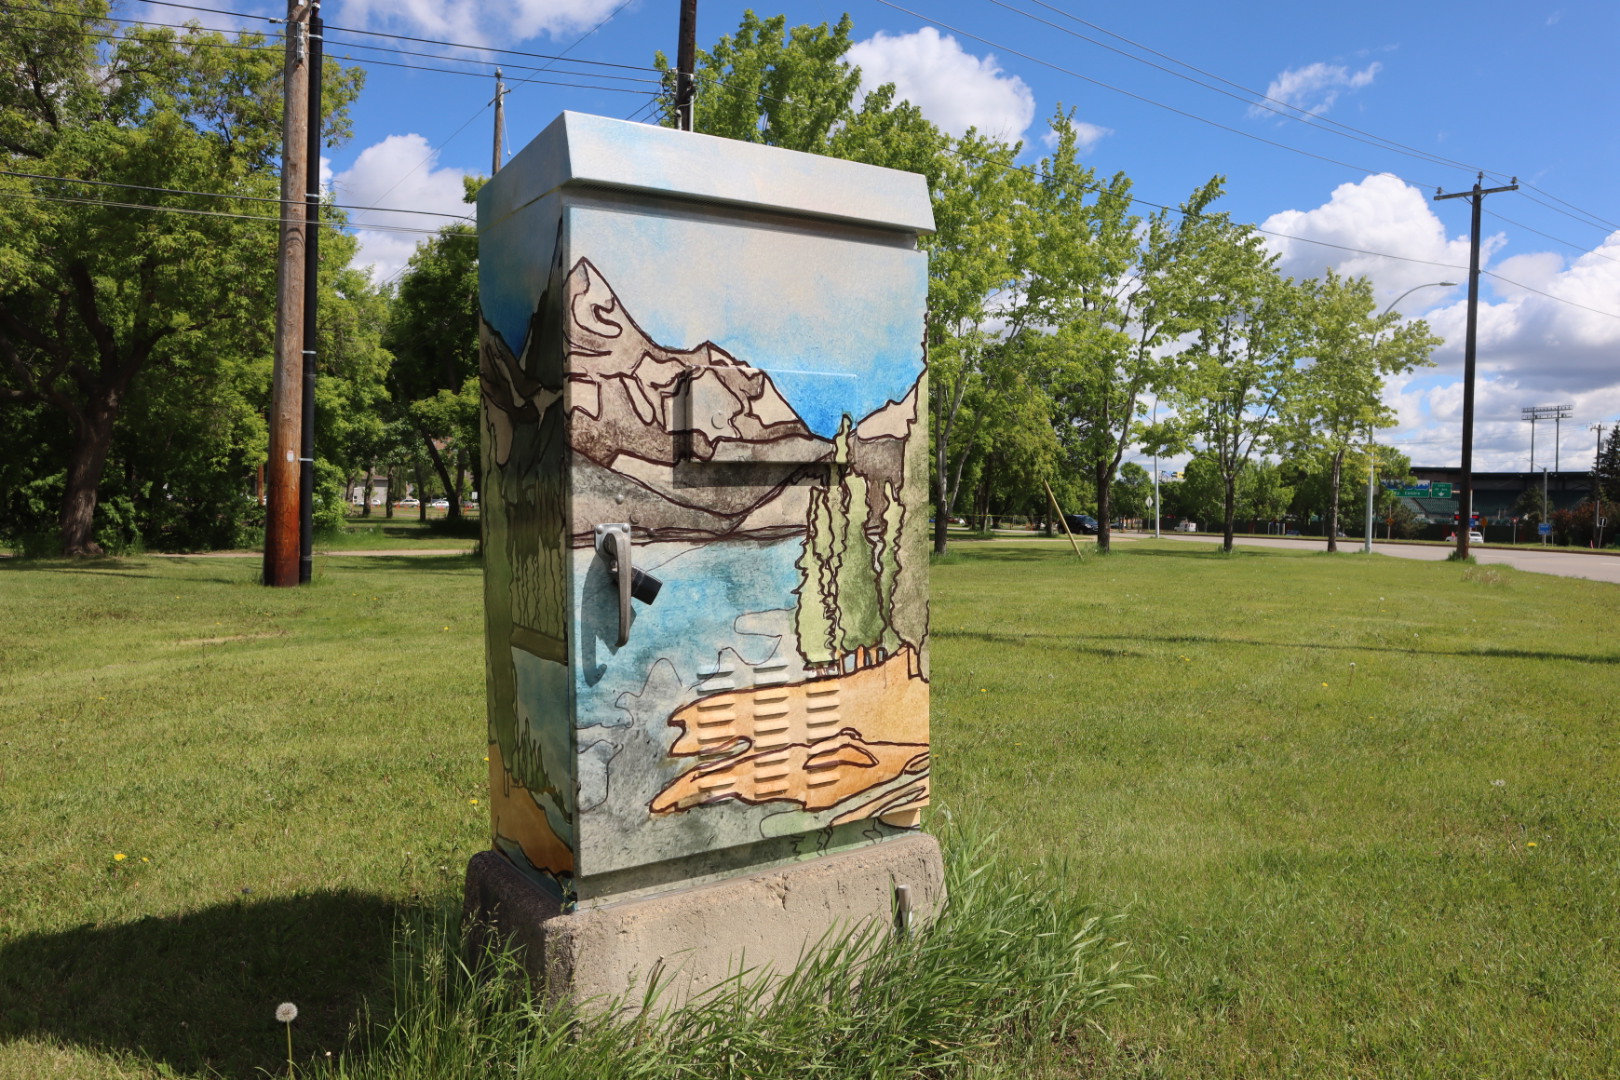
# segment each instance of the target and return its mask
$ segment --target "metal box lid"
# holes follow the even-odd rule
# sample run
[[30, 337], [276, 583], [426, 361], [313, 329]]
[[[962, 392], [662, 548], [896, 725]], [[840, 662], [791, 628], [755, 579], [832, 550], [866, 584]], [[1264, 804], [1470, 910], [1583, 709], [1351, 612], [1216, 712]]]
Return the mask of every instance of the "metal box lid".
[[485, 185], [478, 195], [480, 228], [486, 228], [560, 187], [576, 185], [625, 190], [917, 233], [932, 233], [934, 225], [926, 178], [916, 174], [828, 157], [576, 112], [564, 112]]

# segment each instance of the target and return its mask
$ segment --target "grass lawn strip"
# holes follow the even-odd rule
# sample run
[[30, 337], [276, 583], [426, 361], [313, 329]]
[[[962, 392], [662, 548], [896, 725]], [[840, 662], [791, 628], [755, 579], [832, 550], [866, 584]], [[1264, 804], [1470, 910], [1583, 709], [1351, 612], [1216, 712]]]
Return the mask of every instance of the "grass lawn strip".
[[[1620, 1074], [1620, 939], [1616, 587], [1491, 568], [1262, 549], [1233, 554], [1142, 540], [1105, 557], [1013, 543], [965, 545], [936, 566], [934, 597], [936, 803], [982, 817], [1001, 851], [1083, 906], [1127, 912], [1132, 957], [1159, 977], [1100, 1017], [1107, 1035], [1076, 1033], [1021, 1060], [1018, 1076], [1592, 1076]], [[9, 618], [0, 631], [0, 866], [0, 1076], [106, 1077], [273, 1070], [284, 1047], [270, 1012], [279, 1000], [299, 1001], [298, 1056], [342, 1053], [364, 998], [388, 1021], [390, 944], [397, 928], [455, 906], [466, 857], [485, 845], [480, 572], [470, 557], [325, 558], [310, 589], [265, 591], [246, 561], [137, 559], [0, 565]]]

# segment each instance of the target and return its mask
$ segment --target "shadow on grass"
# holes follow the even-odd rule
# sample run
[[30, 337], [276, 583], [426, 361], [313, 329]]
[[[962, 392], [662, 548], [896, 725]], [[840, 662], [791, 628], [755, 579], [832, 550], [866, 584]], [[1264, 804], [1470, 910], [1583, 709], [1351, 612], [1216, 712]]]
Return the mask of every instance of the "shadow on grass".
[[295, 1057], [302, 1062], [342, 1050], [367, 998], [386, 1006], [392, 941], [402, 910], [379, 897], [352, 892], [330, 892], [294, 898], [223, 904], [187, 914], [25, 936], [0, 946], [0, 1041], [25, 1036], [52, 1037], [93, 1050], [136, 1053], [180, 1072], [215, 1072], [230, 1078], [286, 1071], [286, 1035], [273, 1013], [280, 1002], [294, 1002], [300, 1010], [292, 1032]]
[[[343, 569], [357, 569], [386, 571], [395, 570], [426, 573], [465, 572], [481, 570], [483, 564], [480, 556], [472, 554], [458, 555], [414, 555], [405, 550], [399, 553], [361, 556], [346, 556], [356, 561]], [[335, 551], [322, 557], [327, 561], [341, 560], [346, 557], [341, 551]]]
[[[1133, 654], [1128, 645], [1233, 646], [1273, 649], [1298, 649], [1355, 653], [1389, 653], [1416, 656], [1444, 656], [1474, 659], [1517, 659], [1537, 661], [1564, 661], [1602, 665], [1620, 665], [1620, 655], [1577, 654], [1520, 649], [1491, 648], [1474, 650], [1444, 650], [1371, 645], [1334, 644], [1311, 641], [1269, 641], [1185, 634], [1156, 636], [1090, 635], [1036, 632], [1006, 633], [934, 627], [929, 631], [932, 639], [970, 639], [997, 646], [1034, 642], [1070, 642], [1073, 652], [1114, 657]], [[1118, 642], [1112, 646], [1082, 644], [1085, 642]]]

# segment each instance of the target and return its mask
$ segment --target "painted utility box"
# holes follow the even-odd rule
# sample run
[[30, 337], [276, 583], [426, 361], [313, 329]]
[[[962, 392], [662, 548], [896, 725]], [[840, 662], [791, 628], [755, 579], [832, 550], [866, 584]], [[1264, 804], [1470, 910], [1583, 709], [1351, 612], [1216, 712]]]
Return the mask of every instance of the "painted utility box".
[[912, 830], [929, 794], [927, 591], [926, 260], [916, 241], [933, 226], [923, 178], [854, 163], [566, 112], [486, 185], [479, 196], [483, 425], [482, 471], [492, 827], [495, 847], [568, 910], [871, 844]]

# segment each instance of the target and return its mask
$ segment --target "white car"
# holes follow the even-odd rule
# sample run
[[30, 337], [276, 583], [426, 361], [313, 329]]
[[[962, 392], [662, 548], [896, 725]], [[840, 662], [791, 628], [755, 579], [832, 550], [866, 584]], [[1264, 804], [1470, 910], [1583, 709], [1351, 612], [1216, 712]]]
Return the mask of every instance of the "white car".
[[449, 501], [444, 498], [439, 498], [433, 500], [428, 504], [430, 508], [439, 509], [448, 509], [449, 505]]

